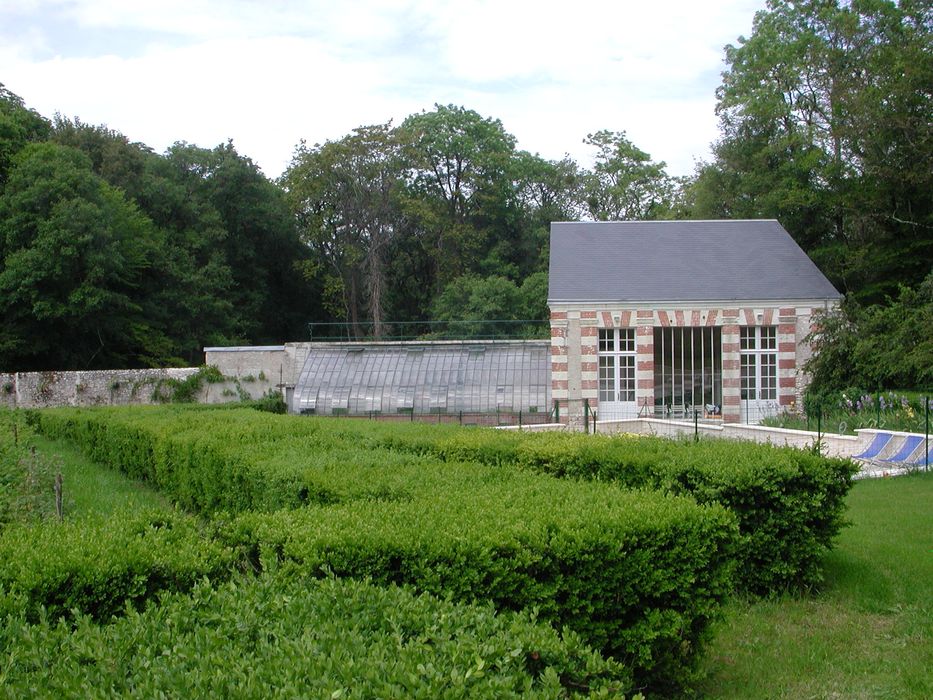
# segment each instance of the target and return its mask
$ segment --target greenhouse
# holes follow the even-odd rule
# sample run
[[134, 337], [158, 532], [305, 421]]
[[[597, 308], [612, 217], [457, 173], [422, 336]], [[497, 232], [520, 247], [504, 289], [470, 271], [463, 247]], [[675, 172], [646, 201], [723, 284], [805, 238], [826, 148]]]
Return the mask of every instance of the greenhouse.
[[387, 416], [433, 414], [439, 416], [460, 416], [464, 414], [521, 415], [531, 422], [535, 416], [547, 417], [550, 407], [550, 346], [548, 341], [454, 341], [374, 343], [312, 343], [296, 383], [290, 408], [292, 412], [307, 415], [334, 415]]

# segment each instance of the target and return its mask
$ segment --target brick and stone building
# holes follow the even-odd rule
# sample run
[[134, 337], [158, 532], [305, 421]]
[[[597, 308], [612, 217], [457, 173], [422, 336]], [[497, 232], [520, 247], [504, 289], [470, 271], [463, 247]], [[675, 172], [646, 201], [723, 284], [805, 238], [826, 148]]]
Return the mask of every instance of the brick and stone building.
[[559, 403], [562, 416], [578, 421], [587, 405], [603, 420], [631, 417], [693, 417], [695, 411], [705, 419], [752, 423], [799, 403], [806, 378], [800, 369], [811, 353], [805, 341], [818, 314], [838, 304], [841, 296], [776, 220], [553, 223], [551, 230], [548, 304], [551, 312], [551, 398]]

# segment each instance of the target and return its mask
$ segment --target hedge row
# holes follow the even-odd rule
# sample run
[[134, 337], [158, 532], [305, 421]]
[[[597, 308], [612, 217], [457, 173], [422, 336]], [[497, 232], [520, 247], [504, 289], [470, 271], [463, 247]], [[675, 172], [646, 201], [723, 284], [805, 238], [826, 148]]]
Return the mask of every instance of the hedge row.
[[719, 506], [698, 507], [692, 500], [658, 493], [624, 492], [604, 484], [573, 484], [538, 475], [507, 475], [499, 469], [503, 483], [476, 483], [472, 489], [406, 502], [353, 502], [331, 507], [242, 515], [229, 522], [216, 522], [217, 538], [259, 567], [272, 567], [305, 575], [365, 578], [381, 584], [402, 584], [459, 601], [490, 600], [500, 609], [536, 609], [541, 619], [574, 630], [589, 644], [631, 667], [638, 683], [657, 690], [688, 681], [709, 623], [732, 588], [734, 518]]
[[651, 488], [694, 497], [699, 503], [720, 503], [736, 514], [740, 527], [739, 569], [742, 587], [755, 593], [812, 586], [822, 581], [821, 560], [844, 524], [845, 500], [858, 467], [849, 459], [823, 457], [803, 450], [745, 442], [705, 440], [698, 443], [651, 437], [588, 435], [568, 433], [524, 433], [477, 430], [453, 430], [423, 425], [419, 431], [406, 426], [384, 426], [360, 422], [357, 427], [371, 444], [410, 453], [429, 455], [452, 461], [473, 460], [492, 465], [521, 467], [554, 476], [614, 482], [630, 488]]
[[76, 611], [102, 621], [122, 612], [127, 604], [141, 606], [161, 592], [188, 590], [204, 576], [230, 577], [234, 562], [233, 551], [205, 537], [202, 527], [194, 518], [176, 513], [146, 511], [128, 513], [109, 519], [85, 519], [78, 522], [21, 524], [8, 526], [0, 536], [0, 598], [0, 613], [5, 608], [21, 609], [30, 620], [45, 615], [54, 618]]
[[[571, 483], [515, 469], [455, 463], [379, 448], [352, 423], [328, 423], [235, 410], [212, 411], [157, 408], [93, 411], [74, 409], [42, 412], [38, 420], [46, 434], [75, 439], [92, 457], [154, 481], [181, 503], [215, 515], [215, 538], [258, 567], [280, 564], [303, 575], [370, 578], [381, 583], [400, 583], [461, 601], [490, 600], [500, 609], [539, 609], [542, 619], [577, 631], [587, 643], [632, 667], [638, 682], [656, 688], [687, 679], [711, 619], [730, 590], [736, 528], [733, 516], [714, 504], [702, 508], [689, 499], [653, 493], [628, 493], [606, 484]], [[291, 498], [303, 489], [305, 496], [297, 502], [330, 504], [272, 513], [252, 512], [257, 507], [293, 505]], [[229, 520], [216, 512], [221, 506], [231, 511]], [[367, 459], [361, 450], [368, 446], [376, 450]], [[329, 498], [311, 498], [309, 494], [326, 492]]]
[[74, 622], [28, 624], [22, 617], [11, 616], [0, 627], [0, 684], [10, 696], [33, 697], [39, 687], [47, 697], [260, 697], [511, 698], [620, 697], [631, 685], [631, 675], [618, 663], [602, 659], [571, 633], [561, 637], [552, 629], [521, 614], [496, 614], [491, 607], [458, 605], [399, 589], [331, 579], [314, 581], [262, 577], [251, 581], [235, 580], [216, 588], [198, 584], [190, 596], [174, 595], [142, 613], [133, 612], [105, 627], [82, 615]]
[[44, 435], [74, 441], [92, 460], [153, 484], [182, 507], [205, 514], [220, 511], [239, 512], [342, 502], [349, 500], [409, 499], [417, 491], [438, 489], [429, 478], [451, 471], [437, 459], [360, 446], [353, 431], [323, 429], [320, 424], [242, 409], [209, 410], [181, 407], [137, 407], [112, 409], [55, 409], [32, 414]]

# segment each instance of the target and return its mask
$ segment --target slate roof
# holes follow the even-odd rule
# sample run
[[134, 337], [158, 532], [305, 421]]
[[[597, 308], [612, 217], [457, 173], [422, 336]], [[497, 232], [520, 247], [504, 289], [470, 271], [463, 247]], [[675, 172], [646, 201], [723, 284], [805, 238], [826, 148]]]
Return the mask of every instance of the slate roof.
[[745, 300], [835, 300], [841, 296], [781, 225], [775, 220], [722, 220], [714, 221], [566, 222], [551, 223], [548, 303], [589, 301], [622, 302]]

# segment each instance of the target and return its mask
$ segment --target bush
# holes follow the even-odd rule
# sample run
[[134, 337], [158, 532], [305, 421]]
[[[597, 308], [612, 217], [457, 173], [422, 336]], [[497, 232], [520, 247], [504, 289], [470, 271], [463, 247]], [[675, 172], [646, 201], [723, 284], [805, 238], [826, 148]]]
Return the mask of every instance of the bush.
[[817, 456], [807, 451], [743, 442], [708, 440], [697, 443], [660, 438], [548, 433], [524, 433], [483, 430], [434, 430], [434, 426], [421, 426], [420, 431], [385, 431], [382, 427], [366, 428], [375, 438], [374, 443], [453, 460], [478, 460], [490, 464], [516, 466], [559, 477], [615, 482], [630, 488], [651, 488], [694, 497], [699, 503], [720, 503], [737, 515], [742, 542], [738, 551], [740, 586], [755, 593], [814, 586], [822, 580], [821, 559], [844, 524], [845, 499], [857, 469], [850, 460]]
[[[203, 576], [229, 576], [233, 561], [232, 553], [218, 544], [203, 538], [195, 520], [187, 516], [157, 512], [130, 513], [108, 520], [87, 520], [77, 523], [9, 526], [0, 536], [0, 591], [16, 600], [30, 619], [36, 619], [42, 610], [52, 618], [76, 611], [102, 621], [122, 611], [128, 603], [139, 607], [160, 592], [188, 590]], [[4, 605], [11, 606], [9, 597]]]
[[578, 632], [585, 642], [633, 668], [637, 683], [659, 690], [687, 681], [709, 624], [732, 585], [735, 519], [719, 506], [699, 507], [688, 499], [649, 493], [627, 493], [602, 484], [570, 484], [542, 476], [516, 475], [497, 470], [499, 483], [476, 483], [473, 487], [406, 502], [353, 502], [332, 507], [243, 515], [228, 522], [216, 521], [216, 537], [260, 568], [272, 566], [299, 575], [351, 577], [387, 584], [410, 584], [418, 590], [462, 601], [489, 600], [499, 609], [536, 610], [541, 619]]
[[33, 626], [12, 615], [0, 627], [0, 653], [10, 659], [4, 666], [4, 687], [14, 696], [29, 697], [40, 687], [51, 696], [79, 698], [93, 689], [111, 696], [170, 697], [253, 697], [277, 695], [292, 697], [520, 698], [617, 697], [631, 686], [631, 675], [618, 663], [602, 659], [571, 633], [560, 636], [550, 628], [520, 614], [497, 614], [488, 606], [457, 605], [396, 588], [380, 588], [370, 584], [329, 579], [285, 581], [269, 576], [250, 581], [234, 580], [215, 589], [206, 584], [197, 585], [190, 596], [173, 595], [142, 613], [134, 612], [106, 627], [80, 615], [73, 626], [45, 621]]

